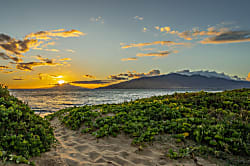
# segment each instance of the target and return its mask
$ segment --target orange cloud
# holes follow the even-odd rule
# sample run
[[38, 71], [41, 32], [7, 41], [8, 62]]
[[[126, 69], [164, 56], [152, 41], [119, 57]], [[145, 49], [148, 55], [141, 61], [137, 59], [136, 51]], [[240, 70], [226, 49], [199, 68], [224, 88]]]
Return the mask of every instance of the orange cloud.
[[250, 72], [249, 72], [247, 77], [246, 80], [249, 81], [250, 81]]
[[123, 45], [121, 48], [125, 49], [123, 48], [141, 47], [148, 46], [156, 45], [160, 44], [161, 45], [168, 45], [166, 46], [173, 45], [178, 45], [187, 46], [191, 44], [189, 43], [179, 43], [172, 41], [153, 41], [155, 42], [140, 43], [134, 43], [127, 45]]
[[84, 33], [74, 29], [66, 31], [67, 30], [61, 29], [57, 29], [59, 30], [44, 31], [40, 31], [35, 33], [31, 33], [25, 36], [25, 39], [29, 38], [33, 38], [43, 40], [48, 40], [52, 38], [50, 37], [65, 37], [63, 38], [72, 37], [78, 37], [83, 35], [87, 35]]
[[121, 61], [134, 61], [139, 59], [135, 57], [134, 57], [130, 58], [122, 58]]
[[69, 61], [73, 59], [70, 58], [63, 58], [58, 61]]

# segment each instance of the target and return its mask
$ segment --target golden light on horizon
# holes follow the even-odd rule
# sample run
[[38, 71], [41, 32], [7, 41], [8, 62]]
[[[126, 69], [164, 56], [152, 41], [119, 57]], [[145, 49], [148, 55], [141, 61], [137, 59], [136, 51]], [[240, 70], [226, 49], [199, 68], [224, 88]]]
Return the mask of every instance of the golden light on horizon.
[[65, 81], [64, 80], [60, 80], [56, 82], [60, 85], [61, 85], [65, 83]]

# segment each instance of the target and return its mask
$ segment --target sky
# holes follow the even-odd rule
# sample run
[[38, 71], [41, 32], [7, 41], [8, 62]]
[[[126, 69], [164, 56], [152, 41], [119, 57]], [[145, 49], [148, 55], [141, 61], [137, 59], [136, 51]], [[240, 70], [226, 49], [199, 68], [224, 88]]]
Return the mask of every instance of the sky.
[[63, 0], [58, 1], [54, 0], [10, 0], [0, 2], [0, 83], [4, 84], [11, 88], [37, 88], [53, 86], [64, 83], [91, 88], [103, 86], [140, 77], [151, 76], [186, 70], [195, 71], [214, 71], [228, 75], [250, 80], [250, 24], [249, 20], [250, 12], [249, 8], [250, 4], [249, 0], [165, 0], [73, 0], [69, 1]]

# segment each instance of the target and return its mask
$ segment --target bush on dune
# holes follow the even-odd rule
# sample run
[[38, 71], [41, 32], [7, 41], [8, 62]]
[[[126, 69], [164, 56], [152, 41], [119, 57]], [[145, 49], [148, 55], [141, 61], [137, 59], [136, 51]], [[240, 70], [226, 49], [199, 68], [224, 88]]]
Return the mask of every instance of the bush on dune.
[[31, 163], [27, 160], [31, 157], [40, 155], [40, 153], [48, 151], [55, 140], [53, 130], [50, 126], [49, 122], [37, 115], [25, 104], [9, 94], [7, 88], [0, 84], [0, 161], [6, 162], [4, 161], [12, 160], [17, 163], [24, 163], [29, 164]]
[[170, 134], [175, 138], [177, 142], [186, 142], [187, 139], [194, 141], [198, 146], [194, 148], [188, 147], [184, 149], [178, 154], [170, 150], [169, 156], [175, 158], [186, 155], [195, 151], [199, 151], [199, 153], [210, 153], [223, 158], [227, 154], [246, 156], [250, 155], [250, 126], [249, 121], [250, 111], [250, 89], [243, 89], [214, 93], [201, 92], [193, 93], [178, 93], [170, 95], [154, 97], [127, 102], [119, 104], [107, 104], [92, 106], [74, 107], [61, 110], [47, 117], [49, 120], [56, 116], [68, 127], [74, 130], [81, 128], [83, 133], [89, 133], [98, 138], [106, 136], [115, 136], [120, 133], [123, 132], [130, 136], [133, 140], [132, 144], [140, 145], [146, 142], [150, 142], [154, 141], [157, 135], [164, 134]]

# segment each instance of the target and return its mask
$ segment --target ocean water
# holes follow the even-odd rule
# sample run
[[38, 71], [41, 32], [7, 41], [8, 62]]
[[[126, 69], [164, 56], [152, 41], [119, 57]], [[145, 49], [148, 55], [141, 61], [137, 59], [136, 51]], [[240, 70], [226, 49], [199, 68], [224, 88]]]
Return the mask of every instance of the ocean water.
[[16, 90], [10, 90], [10, 93], [30, 106], [32, 110], [39, 114], [45, 114], [57, 111], [66, 107], [89, 105], [103, 104], [110, 103], [121, 103], [127, 101], [135, 100], [141, 98], [145, 98], [153, 96], [157, 96], [169, 94], [172, 94], [176, 92], [181, 93], [187, 91], [178, 91], [159, 89], [136, 89], [122, 90], [118, 89], [106, 90], [52, 90], [38, 89], [34, 90], [28, 89], [20, 89]]

